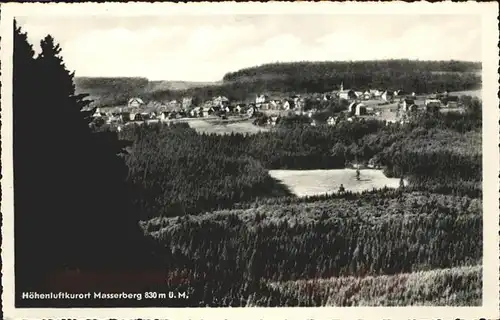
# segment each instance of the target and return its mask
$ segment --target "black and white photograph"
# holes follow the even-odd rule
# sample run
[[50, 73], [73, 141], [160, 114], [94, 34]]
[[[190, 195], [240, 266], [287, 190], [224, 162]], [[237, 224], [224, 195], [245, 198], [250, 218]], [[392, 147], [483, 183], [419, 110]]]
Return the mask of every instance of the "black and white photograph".
[[336, 309], [345, 318], [393, 317], [395, 310], [405, 318], [498, 318], [499, 272], [499, 175], [498, 32], [496, 3], [356, 4], [301, 3], [95, 4], [2, 4], [2, 238], [3, 308], [6, 316], [39, 315], [83, 317], [77, 310], [119, 312], [123, 318], [180, 314], [191, 319], [208, 319], [214, 309], [224, 318], [325, 319]]

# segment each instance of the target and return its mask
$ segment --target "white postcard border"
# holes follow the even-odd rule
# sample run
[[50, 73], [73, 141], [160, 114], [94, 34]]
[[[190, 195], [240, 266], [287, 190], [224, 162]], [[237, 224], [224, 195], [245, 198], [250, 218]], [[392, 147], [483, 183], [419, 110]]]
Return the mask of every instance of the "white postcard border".
[[[52, 3], [19, 4], [15, 3], [1, 4], [1, 56], [2, 156], [2, 200], [1, 205], [2, 219], [2, 286], [2, 308], [6, 319], [68, 318], [79, 319], [139, 318], [186, 319], [302, 319], [379, 319], [383, 318], [398, 319], [460, 319], [499, 318], [499, 162], [499, 130], [498, 67], [499, 53], [497, 44], [499, 36], [497, 15], [499, 6], [496, 2], [478, 3], [474, 2], [456, 3], [447, 2], [435, 3], [420, 2], [364, 3], [359, 2], [341, 3], [328, 2], [264, 3], [190, 3], [186, 4], [162, 3], [103, 3], [56, 4]], [[14, 272], [13, 198], [12, 123], [12, 17], [26, 15], [56, 16], [109, 15], [116, 16], [159, 15], [160, 11], [162, 15], [251, 14], [440, 14], [476, 14], [482, 16], [483, 94], [483, 164], [484, 243], [483, 274], [483, 307], [368, 307], [276, 308], [127, 308], [22, 309], [14, 307]]]

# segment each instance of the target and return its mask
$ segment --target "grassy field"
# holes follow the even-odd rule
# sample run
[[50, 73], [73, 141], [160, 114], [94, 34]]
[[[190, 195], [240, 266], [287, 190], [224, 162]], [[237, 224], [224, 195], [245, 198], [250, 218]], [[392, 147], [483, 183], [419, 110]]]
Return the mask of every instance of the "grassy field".
[[331, 170], [270, 170], [270, 175], [274, 178], [282, 182], [289, 187], [291, 191], [299, 197], [319, 195], [327, 193], [337, 192], [342, 183], [345, 189], [354, 192], [360, 192], [366, 190], [370, 190], [374, 188], [382, 188], [386, 186], [390, 188], [395, 188], [399, 187], [399, 179], [395, 178], [387, 178], [381, 170], [369, 169], [365, 169], [361, 170], [360, 180], [356, 181], [355, 169], [335, 169]]
[[222, 134], [229, 134], [234, 133], [253, 134], [257, 133], [261, 131], [267, 131], [267, 129], [252, 124], [251, 120], [242, 121], [224, 122], [217, 120], [213, 121], [207, 120], [193, 119], [195, 120], [189, 120], [188, 122], [191, 128], [195, 129], [199, 133], [209, 133]]
[[317, 305], [324, 306], [466, 306], [480, 306], [482, 302], [482, 266], [468, 266], [445, 269], [437, 269], [428, 271], [390, 275], [359, 277], [344, 277], [325, 279], [304, 280], [281, 282], [272, 282], [268, 284], [269, 287], [280, 292], [282, 296], [290, 297], [290, 301], [299, 300], [303, 306]]

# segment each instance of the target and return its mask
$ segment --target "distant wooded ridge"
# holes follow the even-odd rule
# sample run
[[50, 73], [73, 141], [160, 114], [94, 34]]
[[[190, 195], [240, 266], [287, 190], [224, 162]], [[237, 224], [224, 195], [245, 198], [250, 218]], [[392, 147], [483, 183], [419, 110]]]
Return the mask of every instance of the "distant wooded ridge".
[[383, 60], [361, 61], [333, 61], [311, 62], [271, 63], [243, 69], [233, 72], [227, 73], [223, 78], [223, 82], [232, 81], [238, 81], [243, 78], [254, 77], [269, 77], [269, 75], [278, 76], [318, 77], [333, 76], [338, 73], [382, 72], [386, 71], [395, 72], [441, 72], [476, 73], [481, 71], [482, 67], [480, 62], [457, 61], [453, 60], [447, 61], [433, 61], [401, 60]]
[[131, 77], [103, 78], [80, 77], [75, 78], [76, 90], [81, 93], [88, 93], [97, 105], [107, 105], [111, 106], [123, 104], [131, 97], [138, 96], [145, 100], [165, 101], [182, 98], [184, 96], [197, 96], [201, 102], [218, 95], [223, 95], [233, 100], [243, 101], [252, 98], [257, 94], [269, 92], [298, 93], [326, 92], [339, 89], [341, 83], [347, 88], [362, 90], [373, 88], [426, 93], [447, 91], [460, 91], [481, 88], [481, 62], [451, 61], [384, 60], [377, 61], [328, 62], [306, 62], [272, 63], [227, 73], [220, 82], [158, 81], [151, 81], [146, 78]]

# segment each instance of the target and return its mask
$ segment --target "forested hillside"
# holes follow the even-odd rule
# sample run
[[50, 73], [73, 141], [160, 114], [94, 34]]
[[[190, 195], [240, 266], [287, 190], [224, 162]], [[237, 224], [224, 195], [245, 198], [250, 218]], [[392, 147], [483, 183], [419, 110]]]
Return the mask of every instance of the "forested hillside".
[[[356, 301], [337, 299], [350, 296], [349, 283], [361, 285], [360, 280], [366, 278], [365, 286], [353, 290], [382, 290], [368, 280], [370, 276], [388, 275], [462, 266], [474, 266], [481, 263], [482, 215], [482, 201], [472, 198], [420, 193], [403, 193], [391, 190], [382, 190], [357, 196], [357, 200], [337, 199], [290, 204], [258, 205], [251, 208], [218, 212], [203, 215], [172, 218], [157, 218], [144, 223], [143, 227], [165, 247], [167, 253], [179, 257], [169, 262], [168, 269], [183, 274], [196, 299], [210, 306], [243, 306], [255, 304], [265, 306], [325, 305], [323, 299], [327, 296], [337, 300], [337, 305], [356, 305]], [[310, 280], [317, 283], [331, 277], [357, 277], [344, 279], [346, 292], [326, 293], [321, 287], [293, 293], [288, 290], [286, 281]], [[475, 290], [469, 292], [449, 280], [452, 273], [438, 273], [427, 283], [432, 285], [435, 281], [444, 285], [442, 291], [459, 292], [469, 299], [477, 299], [479, 281], [469, 283]], [[408, 293], [407, 300], [425, 301], [426, 297], [419, 297], [419, 289]], [[440, 295], [434, 294], [428, 298], [429, 303], [438, 301]], [[401, 292], [404, 288], [402, 281], [393, 289]], [[271, 282], [277, 282], [282, 289], [276, 289]], [[173, 282], [172, 288], [183, 287]]]
[[223, 78], [224, 81], [240, 81], [246, 78], [270, 78], [278, 76], [297, 76], [309, 78], [323, 78], [333, 76], [338, 73], [364, 73], [366, 74], [386, 72], [395, 73], [412, 73], [416, 72], [431, 73], [475, 73], [481, 71], [481, 63], [477, 62], [453, 61], [427, 61], [405, 60], [398, 60], [349, 61], [334, 61], [312, 62], [308, 61], [288, 63], [271, 63], [227, 73]]

